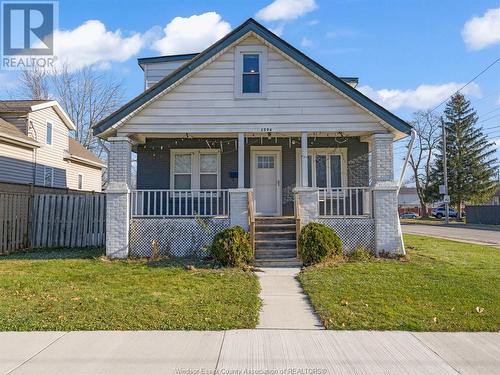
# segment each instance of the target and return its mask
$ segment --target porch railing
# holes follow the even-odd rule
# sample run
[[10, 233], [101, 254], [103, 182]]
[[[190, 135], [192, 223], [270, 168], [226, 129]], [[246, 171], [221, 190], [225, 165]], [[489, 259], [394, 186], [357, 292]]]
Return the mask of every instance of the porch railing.
[[133, 190], [131, 194], [131, 217], [207, 217], [220, 216], [225, 217], [229, 216], [229, 191], [225, 189], [203, 190], [205, 189], [194, 189], [190, 190]]
[[344, 188], [331, 188], [327, 189], [323, 188], [319, 188], [319, 216], [338, 217], [371, 217], [371, 188], [367, 187], [346, 187]]

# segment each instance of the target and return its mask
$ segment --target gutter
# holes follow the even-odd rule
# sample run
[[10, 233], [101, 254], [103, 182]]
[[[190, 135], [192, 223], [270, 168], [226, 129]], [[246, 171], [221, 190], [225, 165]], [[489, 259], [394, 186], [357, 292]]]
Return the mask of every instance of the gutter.
[[[404, 160], [399, 180], [397, 186], [397, 195], [398, 197], [403, 180], [411, 153], [413, 149], [414, 142], [416, 137], [416, 132], [413, 128], [411, 131], [411, 138], [408, 145], [408, 150]], [[400, 241], [400, 247], [402, 255], [406, 255], [406, 252], [402, 232], [401, 224], [399, 216], [399, 212], [397, 212], [398, 228], [398, 233]]]
[[4, 133], [0, 133], [0, 139], [6, 142], [12, 143], [18, 145], [30, 148], [39, 148], [41, 145], [36, 141], [31, 141], [23, 138], [8, 134]]

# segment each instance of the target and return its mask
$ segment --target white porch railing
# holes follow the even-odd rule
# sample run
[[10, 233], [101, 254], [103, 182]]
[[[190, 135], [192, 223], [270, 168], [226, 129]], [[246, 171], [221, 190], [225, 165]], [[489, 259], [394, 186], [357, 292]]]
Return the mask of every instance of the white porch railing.
[[367, 187], [347, 187], [343, 188], [331, 188], [327, 189], [323, 188], [319, 188], [319, 216], [328, 217], [371, 217], [371, 188]]
[[190, 190], [133, 190], [131, 194], [131, 217], [196, 217], [229, 216], [229, 191], [226, 189], [204, 190], [200, 189], [194, 189]]

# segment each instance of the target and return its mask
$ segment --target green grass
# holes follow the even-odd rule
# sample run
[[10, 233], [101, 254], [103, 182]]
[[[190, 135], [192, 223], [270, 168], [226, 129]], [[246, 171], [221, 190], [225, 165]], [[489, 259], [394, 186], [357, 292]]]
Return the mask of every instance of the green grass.
[[0, 331], [9, 330], [153, 330], [189, 329], [210, 330], [237, 328], [254, 328], [257, 322], [260, 304], [258, 282], [254, 274], [238, 269], [214, 269], [206, 264], [195, 264], [196, 269], [191, 271], [184, 268], [187, 263], [167, 261], [149, 262], [145, 260], [109, 261], [96, 249], [44, 251], [0, 257]]
[[409, 261], [375, 259], [368, 262], [339, 262], [328, 265], [309, 267], [298, 276], [299, 280], [326, 328], [333, 329], [405, 330], [420, 331], [500, 331], [500, 250], [496, 248], [412, 235], [405, 235]]

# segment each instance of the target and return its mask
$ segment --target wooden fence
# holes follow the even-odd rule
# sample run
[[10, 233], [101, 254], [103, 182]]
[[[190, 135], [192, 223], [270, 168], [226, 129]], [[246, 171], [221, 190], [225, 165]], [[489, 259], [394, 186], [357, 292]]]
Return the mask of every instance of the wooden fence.
[[0, 254], [5, 254], [16, 250], [30, 248], [102, 246], [105, 242], [105, 194], [86, 194], [82, 195], [66, 194], [36, 194], [32, 195], [20, 194], [0, 194]]
[[0, 193], [0, 254], [5, 254], [20, 249], [27, 248], [29, 244], [29, 218], [30, 208], [32, 200], [32, 196], [28, 194], [16, 193]]

